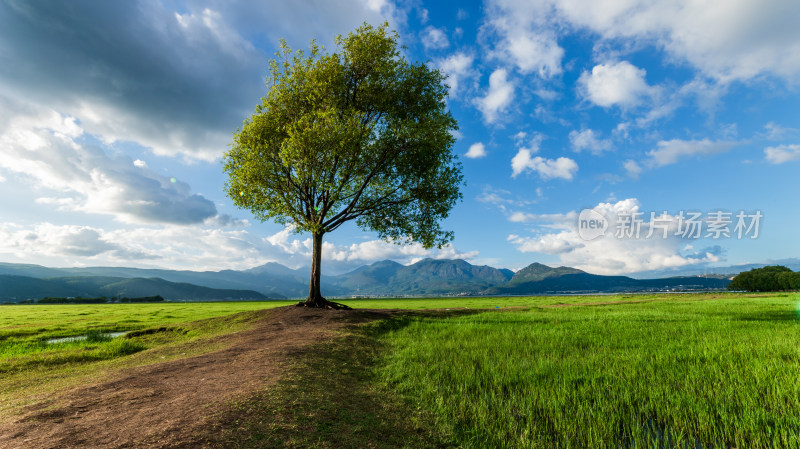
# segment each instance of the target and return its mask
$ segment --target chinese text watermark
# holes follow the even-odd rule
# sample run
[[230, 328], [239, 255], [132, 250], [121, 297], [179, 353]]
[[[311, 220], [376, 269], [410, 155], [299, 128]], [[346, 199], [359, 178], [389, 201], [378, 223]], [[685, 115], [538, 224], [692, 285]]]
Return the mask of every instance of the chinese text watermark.
[[659, 238], [666, 239], [672, 236], [687, 239], [698, 239], [702, 238], [717, 239], [730, 238], [743, 239], [747, 238], [756, 239], [759, 234], [759, 228], [764, 216], [761, 211], [747, 212], [742, 210], [737, 213], [719, 210], [705, 213], [694, 211], [679, 211], [672, 216], [665, 211], [658, 214], [654, 212], [645, 213], [637, 210], [604, 214], [594, 209], [585, 209], [578, 215], [578, 235], [585, 240], [593, 240], [612, 231], [614, 237], [622, 239]]

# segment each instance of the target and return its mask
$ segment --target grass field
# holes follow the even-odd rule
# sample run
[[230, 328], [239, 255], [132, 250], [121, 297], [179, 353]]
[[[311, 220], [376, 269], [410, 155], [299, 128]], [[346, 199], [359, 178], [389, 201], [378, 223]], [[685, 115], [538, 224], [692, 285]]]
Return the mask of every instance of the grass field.
[[[129, 304], [35, 305], [3, 306], [0, 310], [0, 374], [24, 370], [34, 366], [66, 364], [110, 359], [134, 353], [152, 346], [139, 341], [121, 338], [112, 339], [104, 336], [109, 333], [132, 331], [223, 316], [245, 311], [256, 310], [288, 304], [283, 301], [279, 303], [257, 302]], [[47, 340], [87, 335], [91, 338], [74, 341], [52, 344]]]
[[378, 373], [388, 387], [404, 395], [415, 408], [433, 411], [440, 434], [460, 447], [593, 448], [777, 448], [800, 447], [800, 321], [798, 317], [799, 294], [752, 298], [736, 296], [710, 301], [686, 301], [703, 297], [684, 297], [648, 303], [589, 307], [537, 308], [520, 311], [492, 312], [443, 318], [413, 317], [382, 324], [377, 337], [388, 347]]
[[[218, 335], [235, 331], [247, 326], [247, 314], [228, 320], [208, 320], [212, 318], [285, 305], [291, 302], [275, 302], [166, 303], [59, 305], [14, 305], [0, 306], [0, 420], [21, 407], [31, 403], [43, 394], [76, 385], [132, 367], [195, 354], [215, 349], [213, 338]], [[132, 338], [103, 338], [105, 333], [132, 331], [164, 328], [168, 331]], [[94, 338], [49, 345], [50, 339], [86, 335]]]
[[[536, 448], [779, 448], [800, 446], [800, 294], [716, 294], [541, 297], [340, 300], [355, 308], [440, 309], [436, 314], [415, 313], [351, 330], [338, 345], [306, 351], [278, 389], [235, 407], [255, 423], [271, 422], [271, 428], [253, 424], [254, 431], [231, 434], [244, 446], [262, 438], [296, 447], [348, 447], [390, 433], [396, 445], [425, 446]], [[0, 306], [0, 415], [15, 411], [44, 394], [146, 364], [215, 350], [215, 337], [248, 327], [250, 312], [293, 302], [258, 302]], [[168, 330], [132, 338], [106, 339], [101, 333], [158, 328]], [[46, 339], [92, 333], [93, 339], [50, 345]], [[292, 379], [316, 378], [313, 389], [299, 388]], [[330, 392], [346, 384], [345, 395]], [[473, 309], [453, 314], [446, 309]], [[264, 419], [281, 415], [281, 421]], [[319, 411], [332, 415], [323, 420]]]

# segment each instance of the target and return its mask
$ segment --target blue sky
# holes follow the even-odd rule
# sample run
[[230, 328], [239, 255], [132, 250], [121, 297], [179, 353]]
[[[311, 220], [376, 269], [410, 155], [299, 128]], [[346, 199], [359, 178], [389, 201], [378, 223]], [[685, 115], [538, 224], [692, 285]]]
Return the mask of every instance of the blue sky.
[[[304, 48], [314, 38], [334, 52], [333, 37], [367, 22], [377, 25], [387, 20], [399, 33], [409, 59], [423, 61], [449, 75], [449, 105], [460, 126], [454, 150], [462, 159], [465, 178], [464, 197], [443, 225], [456, 235], [451, 246], [438, 250], [388, 244], [351, 225], [326, 236], [322, 270], [332, 274], [386, 258], [409, 264], [424, 257], [463, 258], [473, 263], [518, 269], [532, 262], [573, 266], [604, 275], [681, 270], [713, 271], [713, 267], [795, 258], [799, 251], [797, 192], [800, 185], [800, 27], [800, 3], [792, 0], [691, 2], [668, 0], [503, 0], [467, 3], [372, 0], [300, 2], [147, 1], [113, 2], [29, 2], [9, 0], [0, 4], [0, 261], [62, 266], [128, 266], [202, 270], [243, 269], [273, 261], [297, 268], [310, 264], [310, 240], [274, 223], [259, 223], [225, 197], [220, 159], [234, 132], [266, 91], [267, 64], [282, 37], [294, 48]], [[591, 208], [607, 220], [607, 233], [589, 241], [579, 230], [579, 213]], [[681, 235], [680, 212], [698, 212], [704, 228], [699, 239]], [[718, 211], [730, 219], [719, 221], [732, 236], [716, 238], [705, 231]], [[739, 239], [734, 231], [739, 214], [758, 225]], [[639, 217], [640, 238], [624, 235], [625, 217]], [[669, 231], [644, 238], [652, 229], [651, 211]]]

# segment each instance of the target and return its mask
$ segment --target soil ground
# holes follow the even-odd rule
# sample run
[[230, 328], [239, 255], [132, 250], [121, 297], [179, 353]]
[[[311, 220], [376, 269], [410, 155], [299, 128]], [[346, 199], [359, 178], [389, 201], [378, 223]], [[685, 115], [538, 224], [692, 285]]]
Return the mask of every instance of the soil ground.
[[253, 328], [224, 336], [225, 349], [193, 357], [140, 367], [127, 371], [122, 377], [66, 391], [28, 408], [22, 415], [0, 427], [0, 448], [129, 448], [150, 447], [155, 448], [196, 447], [203, 444], [198, 440], [222, 409], [232, 402], [276, 383], [295, 354], [310, 345], [336, 337], [336, 331], [342, 327], [391, 316], [394, 311], [377, 311], [319, 310], [289, 306], [264, 311]]

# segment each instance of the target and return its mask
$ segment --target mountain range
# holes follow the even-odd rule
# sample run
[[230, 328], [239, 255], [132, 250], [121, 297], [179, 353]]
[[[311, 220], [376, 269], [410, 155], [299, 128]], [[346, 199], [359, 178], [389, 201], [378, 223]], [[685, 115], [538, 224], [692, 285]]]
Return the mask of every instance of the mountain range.
[[[551, 267], [536, 262], [518, 271], [471, 264], [463, 260], [426, 259], [407, 266], [388, 260], [366, 265], [344, 274], [322, 277], [323, 294], [332, 297], [363, 296], [400, 296], [513, 295], [570, 293], [605, 293], [618, 292], [722, 289], [729, 283], [729, 278], [701, 276], [681, 276], [651, 279], [636, 279], [626, 276], [607, 276], [591, 274], [571, 267]], [[292, 269], [277, 263], [268, 263], [248, 270], [186, 271], [116, 267], [52, 268], [35, 265], [0, 263], [0, 301], [12, 301], [49, 296], [120, 297], [161, 296], [168, 300], [203, 300], [278, 299], [303, 297], [307, 294], [309, 273], [307, 268]]]

